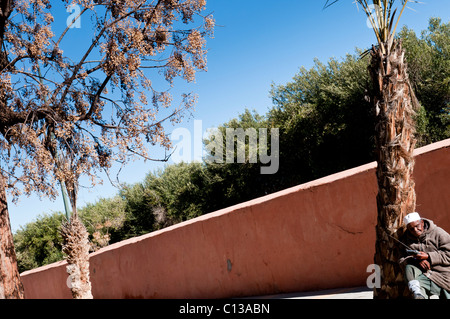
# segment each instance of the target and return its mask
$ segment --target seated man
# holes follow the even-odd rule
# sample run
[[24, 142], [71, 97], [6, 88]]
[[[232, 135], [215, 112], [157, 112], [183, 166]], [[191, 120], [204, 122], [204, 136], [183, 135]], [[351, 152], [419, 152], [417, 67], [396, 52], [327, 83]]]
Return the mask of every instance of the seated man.
[[408, 286], [413, 295], [414, 299], [427, 299], [432, 295], [437, 295], [444, 299], [450, 299], [450, 235], [441, 228], [437, 226], [430, 220], [423, 218], [416, 212], [407, 215], [403, 220], [407, 228], [402, 241], [413, 250], [419, 251], [403, 259], [407, 262], [405, 269], [405, 277], [408, 283]]

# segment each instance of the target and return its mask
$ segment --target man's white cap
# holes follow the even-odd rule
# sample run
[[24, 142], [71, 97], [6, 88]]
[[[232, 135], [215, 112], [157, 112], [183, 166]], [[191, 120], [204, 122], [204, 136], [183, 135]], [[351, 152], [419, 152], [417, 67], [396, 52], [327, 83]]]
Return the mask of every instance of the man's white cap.
[[404, 224], [407, 225], [412, 222], [414, 222], [420, 220], [421, 220], [421, 218], [420, 216], [416, 211], [405, 216], [403, 222], [404, 220]]

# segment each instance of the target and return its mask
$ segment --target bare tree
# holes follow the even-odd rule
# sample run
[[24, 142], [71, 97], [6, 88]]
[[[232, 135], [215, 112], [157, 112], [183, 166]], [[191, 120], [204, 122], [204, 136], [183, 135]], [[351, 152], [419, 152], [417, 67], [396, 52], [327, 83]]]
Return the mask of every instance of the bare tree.
[[[81, 244], [79, 251], [85, 253], [83, 231], [76, 213], [76, 196], [80, 177], [87, 177], [94, 185], [99, 179], [99, 171], [109, 172], [113, 163], [124, 165], [137, 156], [152, 160], [148, 147], [154, 145], [169, 149], [170, 141], [163, 127], [163, 121], [178, 122], [186, 111], [195, 104], [195, 95], [185, 93], [179, 106], [172, 107], [172, 97], [168, 90], [156, 90], [152, 83], [152, 77], [161, 76], [172, 86], [175, 78], [180, 77], [189, 82], [194, 81], [196, 70], [206, 70], [206, 36], [212, 36], [214, 24], [213, 16], [203, 14], [207, 0], [87, 0], [61, 1], [63, 10], [70, 5], [76, 9], [72, 20], [65, 21], [60, 34], [55, 35], [53, 29], [61, 29], [61, 25], [56, 25], [50, 0], [6, 0], [1, 2], [0, 23], [0, 153], [1, 163], [0, 170], [1, 220], [9, 220], [6, 202], [6, 187], [14, 198], [36, 192], [54, 199], [58, 192], [57, 183], [67, 188], [73, 212], [65, 231], [67, 251], [74, 250], [75, 241]], [[4, 297], [22, 297], [23, 293], [15, 261], [14, 251], [9, 223], [1, 222], [0, 277], [3, 281]], [[81, 54], [65, 49], [70, 40], [71, 27], [78, 24], [86, 31], [86, 41], [78, 44]], [[87, 260], [68, 254], [68, 264], [76, 266], [78, 260]], [[86, 267], [84, 263], [73, 271], [82, 273]], [[4, 266], [5, 251], [9, 257], [8, 266]], [[72, 288], [74, 297], [85, 297], [90, 295], [76, 294]]]

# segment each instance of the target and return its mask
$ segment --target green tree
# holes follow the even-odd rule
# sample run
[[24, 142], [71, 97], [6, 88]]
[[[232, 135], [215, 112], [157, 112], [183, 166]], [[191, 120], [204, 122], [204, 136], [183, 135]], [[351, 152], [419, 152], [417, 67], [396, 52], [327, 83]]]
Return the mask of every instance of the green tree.
[[173, 222], [178, 222], [190, 219], [204, 214], [206, 209], [209, 189], [211, 181], [202, 163], [194, 162], [192, 163], [182, 163], [174, 165], [166, 166], [164, 170], [159, 170], [154, 174], [147, 175], [144, 183], [144, 187], [150, 190], [152, 195], [167, 212], [167, 216], [173, 220]]
[[120, 190], [120, 195], [125, 204], [126, 218], [123, 229], [124, 233], [123, 239], [142, 235], [155, 230], [155, 224], [156, 220], [154, 212], [160, 207], [165, 210], [162, 206], [157, 195], [150, 189], [146, 187], [145, 181], [133, 185], [129, 185]]
[[439, 18], [430, 18], [428, 30], [422, 31], [419, 39], [414, 31], [404, 27], [399, 34], [405, 48], [407, 61], [409, 66], [409, 75], [417, 97], [423, 107], [425, 118], [425, 122], [418, 122], [420, 132], [426, 132], [418, 136], [418, 141], [421, 145], [436, 142], [450, 137], [450, 22], [445, 23]]
[[123, 229], [126, 218], [126, 204], [120, 196], [116, 196], [111, 198], [100, 198], [97, 202], [88, 204], [86, 206], [79, 210], [80, 217], [90, 236], [91, 250], [92, 252], [109, 244], [122, 240], [124, 236]]
[[[209, 193], [212, 200], [209, 202], [215, 204], [209, 206], [209, 210], [213, 211], [255, 198], [275, 191], [279, 189], [279, 183], [277, 183], [278, 174], [261, 174], [261, 167], [265, 165], [261, 161], [259, 150], [261, 146], [260, 143], [267, 143], [260, 139], [260, 129], [267, 131], [268, 154], [272, 154], [271, 144], [271, 129], [273, 126], [268, 122], [267, 117], [259, 114], [255, 111], [245, 110], [243, 113], [238, 115], [238, 118], [233, 119], [221, 125], [217, 129], [220, 134], [213, 133], [204, 141], [206, 148], [211, 146], [211, 152], [206, 159], [206, 168], [210, 177], [214, 180]], [[216, 155], [218, 145], [221, 144], [222, 156]], [[232, 162], [227, 162], [227, 152], [230, 152], [229, 159]], [[238, 130], [241, 130], [242, 136], [238, 138]], [[231, 142], [226, 142], [229, 137]], [[231, 138], [228, 134], [232, 134]]]
[[370, 105], [366, 98], [367, 88], [370, 82], [367, 72], [367, 58], [361, 59], [360, 52], [354, 55], [347, 55], [343, 60], [331, 59], [325, 64], [315, 59], [315, 66], [308, 70], [302, 67], [292, 81], [284, 85], [272, 85], [271, 95], [274, 107], [270, 110], [268, 117], [272, 125], [280, 128], [280, 170], [278, 174], [283, 187], [291, 186], [369, 162], [373, 157], [373, 144], [372, 140], [373, 132], [373, 115], [370, 111]]
[[62, 246], [62, 238], [59, 230], [65, 215], [58, 213], [54, 213], [49, 215], [38, 216], [35, 221], [28, 223], [20, 228], [14, 235], [14, 240], [16, 249], [19, 271], [21, 272], [54, 262], [58, 261], [63, 259]]

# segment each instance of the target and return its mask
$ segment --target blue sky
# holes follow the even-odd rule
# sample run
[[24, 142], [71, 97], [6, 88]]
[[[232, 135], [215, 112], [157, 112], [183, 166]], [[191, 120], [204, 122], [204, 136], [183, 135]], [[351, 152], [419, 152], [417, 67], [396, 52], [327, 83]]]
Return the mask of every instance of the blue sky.
[[[264, 115], [271, 107], [269, 92], [272, 83], [283, 84], [290, 81], [302, 66], [313, 67], [314, 57], [325, 63], [331, 57], [339, 58], [348, 53], [354, 53], [356, 48], [369, 48], [375, 41], [375, 37], [371, 29], [366, 26], [366, 17], [351, 0], [342, 0], [323, 11], [324, 0], [207, 0], [207, 13], [212, 12], [216, 21], [215, 35], [213, 39], [208, 39], [208, 72], [197, 73], [196, 83], [187, 84], [177, 80], [171, 94], [177, 96], [184, 92], [195, 92], [199, 98], [192, 116], [176, 126], [186, 128], [193, 133], [194, 120], [201, 120], [203, 131], [211, 127], [215, 127], [236, 117], [246, 109], [253, 109]], [[53, 201], [32, 196], [21, 198], [17, 205], [9, 202], [10, 219], [13, 231], [33, 220], [40, 214], [64, 210], [61, 197]], [[410, 4], [411, 10], [406, 10], [401, 22], [401, 26], [406, 25], [418, 33], [427, 28], [429, 17], [441, 17], [446, 23], [450, 19], [450, 0], [431, 0], [420, 4]], [[119, 177], [121, 182], [134, 183], [142, 181], [146, 174], [165, 165], [160, 163], [139, 161], [131, 163], [121, 171]], [[79, 200], [79, 208], [102, 197], [108, 198], [117, 194], [118, 190], [111, 185], [104, 175], [104, 184], [91, 189], [80, 189]], [[69, 14], [63, 9], [53, 13], [61, 21], [65, 21]], [[73, 36], [81, 38], [86, 34], [82, 24], [80, 29], [71, 29]], [[165, 153], [154, 149], [154, 155], [161, 157]], [[166, 126], [169, 132], [177, 127]]]

